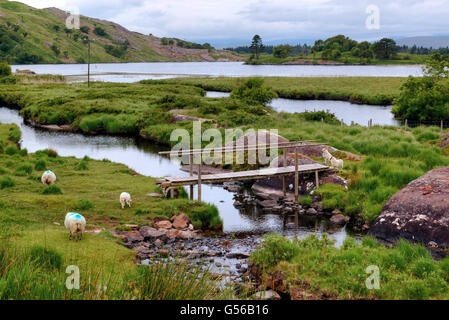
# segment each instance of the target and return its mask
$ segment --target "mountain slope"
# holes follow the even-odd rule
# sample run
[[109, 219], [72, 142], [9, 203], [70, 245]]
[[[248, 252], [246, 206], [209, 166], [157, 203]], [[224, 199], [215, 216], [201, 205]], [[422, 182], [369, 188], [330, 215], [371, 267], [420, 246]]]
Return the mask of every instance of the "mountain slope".
[[[82, 63], [87, 62], [87, 44], [83, 39], [87, 36], [91, 39], [95, 39], [91, 45], [91, 56], [92, 62], [139, 62], [162, 61], [233, 61], [242, 60], [239, 56], [227, 51], [216, 50], [207, 45], [200, 45], [177, 39], [163, 39], [150, 35], [149, 36], [130, 31], [115, 23], [103, 20], [81, 16], [81, 30], [68, 30], [65, 25], [67, 13], [56, 8], [36, 9], [19, 2], [12, 2], [5, 0], [0, 0], [0, 59], [15, 64], [40, 63]], [[205, 48], [203, 49], [189, 49], [191, 48]]]
[[415, 45], [418, 47], [431, 48], [431, 47], [435, 49], [449, 47], [449, 36], [423, 36], [419, 37], [413, 37], [401, 39], [396, 41], [398, 45], [403, 46], [401, 45], [405, 45], [411, 47]]

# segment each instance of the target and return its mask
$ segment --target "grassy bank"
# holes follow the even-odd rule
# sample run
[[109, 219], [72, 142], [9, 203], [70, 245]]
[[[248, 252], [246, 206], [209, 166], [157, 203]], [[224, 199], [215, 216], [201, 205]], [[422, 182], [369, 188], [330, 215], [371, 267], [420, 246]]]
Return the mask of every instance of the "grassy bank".
[[[151, 225], [154, 218], [160, 216], [169, 217], [184, 212], [195, 220], [204, 212], [215, 212], [214, 223], [220, 223], [216, 209], [204, 204], [181, 199], [175, 200], [151, 198], [145, 194], [158, 191], [152, 178], [138, 175], [125, 166], [107, 161], [97, 161], [86, 158], [60, 157], [52, 150], [41, 151], [29, 155], [25, 149], [19, 149], [17, 143], [20, 139], [20, 131], [16, 126], [0, 124], [0, 236], [2, 244], [0, 248], [0, 299], [212, 299], [222, 297], [222, 293], [215, 291], [215, 285], [207, 271], [198, 280], [199, 271], [186, 265], [175, 269], [176, 263], [154, 264], [150, 269], [146, 267], [137, 267], [134, 262], [134, 252], [117, 243], [108, 230], [128, 230], [127, 224]], [[65, 214], [71, 211], [80, 212], [87, 218], [87, 232], [80, 243], [68, 241], [68, 232], [63, 226]], [[80, 267], [81, 279], [81, 290], [67, 290], [65, 286], [66, 268], [69, 264]], [[57, 176], [56, 185], [45, 188], [40, 181], [41, 173], [47, 169], [54, 171]], [[121, 209], [118, 196], [125, 190], [133, 195], [133, 208]], [[198, 219], [197, 227], [203, 226]], [[186, 269], [191, 271], [186, 277]], [[179, 279], [173, 284], [173, 278]]]
[[[319, 239], [315, 236], [311, 236], [307, 239], [291, 241], [280, 236], [272, 235], [266, 237], [264, 242], [250, 258], [263, 272], [265, 278], [274, 271], [282, 272], [285, 276], [285, 291], [297, 299], [320, 299], [324, 297], [334, 299], [391, 299], [395, 300], [420, 299], [448, 299], [449, 279], [449, 258], [435, 263], [430, 254], [424, 247], [401, 241], [394, 248], [390, 249], [378, 244], [376, 240], [371, 238], [364, 238], [360, 244], [356, 243], [353, 238], [348, 238], [340, 249], [334, 247], [332, 242], [326, 237]], [[379, 289], [374, 288], [375, 283], [369, 279], [376, 267], [379, 272]]]
[[399, 53], [396, 59], [385, 59], [363, 58], [355, 57], [345, 53], [340, 58], [329, 60], [323, 60], [320, 52], [306, 56], [301, 56], [282, 58], [273, 56], [272, 54], [261, 54], [258, 60], [250, 60], [251, 54], [241, 54], [245, 57], [248, 64], [261, 65], [283, 65], [296, 64], [321, 65], [319, 64], [328, 65], [333, 63], [335, 64], [350, 65], [401, 65], [424, 64], [429, 56], [425, 55], [409, 54]]
[[[266, 85], [272, 87], [281, 98], [297, 99], [302, 100], [334, 100], [349, 101], [353, 103], [379, 105], [383, 105], [392, 104], [394, 98], [399, 95], [401, 85], [406, 81], [406, 78], [394, 77], [324, 77], [312, 78], [308, 77], [304, 78], [286, 77], [263, 77]], [[206, 90], [211, 90], [229, 92], [236, 88], [244, 82], [246, 78], [217, 77], [219, 78], [179, 79], [164, 80], [163, 83], [172, 83], [192, 85], [197, 86]]]
[[[325, 209], [338, 208], [348, 216], [362, 217], [364, 221], [370, 223], [378, 216], [384, 203], [398, 190], [427, 171], [437, 167], [449, 164], [448, 149], [439, 149], [439, 127], [419, 127], [406, 132], [396, 127], [375, 127], [343, 126], [329, 118], [323, 124], [319, 121], [321, 117], [313, 119], [306, 114], [296, 114], [278, 113], [264, 106], [230, 98], [205, 98], [203, 89], [197, 87], [202, 80], [205, 86], [216, 82], [216, 88], [232, 89], [240, 80], [218, 78], [199, 80], [195, 79], [162, 81], [145, 81], [135, 84], [95, 83], [89, 91], [84, 84], [43, 84], [3, 86], [0, 90], [0, 101], [9, 106], [20, 109], [24, 118], [43, 124], [68, 124], [77, 132], [139, 135], [170, 146], [170, 134], [175, 129], [182, 128], [192, 131], [192, 121], [174, 122], [175, 114], [195, 116], [211, 120], [203, 124], [203, 128], [217, 127], [223, 131], [225, 126], [232, 127], [263, 129], [278, 129], [280, 134], [290, 140], [317, 140], [330, 143], [334, 147], [360, 155], [365, 160], [357, 162], [342, 153], [335, 156], [345, 159], [345, 168], [340, 174], [349, 180], [349, 191], [330, 186], [322, 189]], [[399, 84], [399, 79], [365, 79], [370, 85], [365, 85], [353, 78], [327, 79], [334, 89], [340, 82], [344, 89], [354, 85], [353, 90], [367, 93], [377, 88], [372, 94], [391, 93], [393, 86], [386, 86], [389, 81]], [[291, 79], [266, 78], [266, 84], [279, 87], [292, 85]], [[325, 86], [316, 79], [298, 79], [312, 86]]]

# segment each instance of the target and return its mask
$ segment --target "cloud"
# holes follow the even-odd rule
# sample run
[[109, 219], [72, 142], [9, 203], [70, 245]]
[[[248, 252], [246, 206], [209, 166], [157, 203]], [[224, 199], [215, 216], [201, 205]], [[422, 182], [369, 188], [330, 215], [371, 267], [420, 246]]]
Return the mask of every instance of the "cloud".
[[[148, 34], [152, 33], [159, 36], [170, 36], [192, 40], [203, 39], [250, 39], [256, 32], [266, 40], [285, 39], [309, 39], [324, 38], [338, 34], [345, 34], [359, 40], [366, 39], [370, 40], [388, 36], [402, 36], [435, 35], [447, 33], [447, 18], [449, 14], [449, 0], [367, 0], [360, 1], [344, 0], [215, 0], [56, 0], [21, 0], [28, 4], [40, 8], [52, 6], [68, 10], [78, 6], [81, 14], [109, 20], [119, 23], [132, 30]], [[379, 6], [381, 28], [377, 30], [369, 30], [364, 26], [367, 17], [366, 8], [370, 4]]]

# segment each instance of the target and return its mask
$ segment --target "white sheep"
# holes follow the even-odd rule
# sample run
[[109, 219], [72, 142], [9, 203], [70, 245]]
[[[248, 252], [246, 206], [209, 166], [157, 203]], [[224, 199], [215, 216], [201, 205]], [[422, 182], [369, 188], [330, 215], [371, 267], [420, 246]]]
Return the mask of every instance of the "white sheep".
[[64, 224], [66, 228], [70, 231], [69, 240], [72, 240], [72, 236], [74, 239], [78, 241], [82, 239], [82, 235], [85, 230], [86, 222], [85, 218], [81, 215], [79, 213], [75, 213], [71, 212], [72, 213], [67, 213]]
[[54, 184], [56, 181], [56, 176], [52, 171], [48, 170], [44, 172], [41, 178], [42, 183], [47, 186], [50, 185]]
[[120, 196], [120, 202], [123, 210], [127, 204], [130, 208], [132, 200], [130, 194], [126, 192], [123, 192]]
[[344, 163], [342, 159], [337, 159], [334, 157], [332, 157], [330, 161], [331, 161], [331, 166], [335, 169], [339, 170], [343, 169]]
[[322, 151], [322, 155], [324, 159], [325, 163], [326, 164], [331, 162], [331, 160], [333, 157], [326, 148], [323, 148]]

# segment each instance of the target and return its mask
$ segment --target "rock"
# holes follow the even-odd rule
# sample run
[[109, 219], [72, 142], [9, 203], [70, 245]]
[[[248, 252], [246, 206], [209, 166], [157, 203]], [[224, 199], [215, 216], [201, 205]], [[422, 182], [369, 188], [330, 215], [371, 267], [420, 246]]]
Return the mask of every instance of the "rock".
[[433, 170], [427, 173], [423, 176], [413, 181], [406, 187], [395, 194], [385, 205], [380, 215], [371, 227], [370, 234], [378, 238], [388, 242], [394, 242], [400, 238], [404, 238], [410, 241], [422, 243], [428, 243], [432, 241], [438, 244], [439, 248], [445, 248], [449, 247], [449, 166]]
[[235, 252], [233, 253], [229, 253], [225, 256], [229, 259], [245, 259], [249, 258], [250, 254], [249, 253]]
[[317, 210], [313, 208], [309, 208], [308, 210], [307, 208], [306, 214], [309, 215], [315, 215], [317, 214]]
[[330, 219], [331, 222], [337, 225], [341, 225], [342, 226], [348, 223], [350, 219], [350, 218], [341, 214], [339, 214], [332, 216]]
[[187, 228], [190, 222], [190, 220], [185, 214], [181, 213], [181, 214], [175, 217], [173, 221], [173, 227], [180, 230], [185, 229]]
[[140, 242], [144, 240], [144, 238], [139, 231], [137, 231], [133, 230], [135, 231], [130, 231], [126, 232], [123, 234], [127, 242], [131, 242], [129, 243], [136, 242]]
[[449, 145], [449, 138], [445, 140], [440, 143], [440, 147], [443, 148]]
[[163, 221], [159, 221], [155, 223], [155, 225], [158, 229], [162, 228], [167, 229], [171, 229], [172, 227], [172, 223], [170, 221], [166, 220], [161, 220]]
[[139, 228], [139, 226], [138, 225], [130, 224], [125, 224], [125, 227], [130, 228], [132, 230], [138, 230]]
[[191, 223], [190, 225], [189, 223], [188, 230], [193, 231], [194, 231], [194, 227]]
[[242, 203], [239, 201], [235, 201], [233, 205], [235, 205], [233, 206], [237, 208], [242, 206]]
[[332, 212], [333, 215], [338, 215], [343, 213], [338, 209], [334, 209]]
[[431, 240], [428, 244], [429, 247], [434, 248], [438, 248], [438, 244], [436, 242], [432, 241]]
[[178, 231], [177, 237], [184, 239], [191, 239], [196, 237], [196, 234], [190, 231]]
[[162, 239], [166, 236], [165, 232], [163, 232], [154, 228], [146, 226], [140, 228], [140, 233], [144, 238], [145, 241], [153, 241], [157, 239]]
[[334, 174], [323, 177], [320, 181], [321, 186], [322, 185], [327, 184], [334, 184], [342, 186], [346, 188], [346, 189], [348, 188], [347, 181], [343, 178], [335, 174]]
[[60, 226], [61, 224], [57, 222], [53, 222], [54, 225]]
[[166, 232], [166, 236], [171, 239], [174, 238], [176, 238], [179, 234], [179, 230], [175, 229], [171, 229]]
[[162, 240], [158, 239], [156, 239], [156, 241], [154, 243], [155, 246], [159, 248], [163, 246], [163, 244], [164, 244]]
[[272, 290], [266, 290], [268, 291], [264, 291], [258, 292], [252, 296], [253, 299], [260, 300], [279, 300], [281, 299], [280, 295], [276, 292]]
[[159, 255], [162, 256], [166, 256], [164, 257], [170, 256], [170, 251], [166, 249], [160, 249], [158, 252]]
[[259, 205], [265, 208], [271, 208], [277, 205], [277, 201], [275, 200], [266, 200], [259, 202]]

